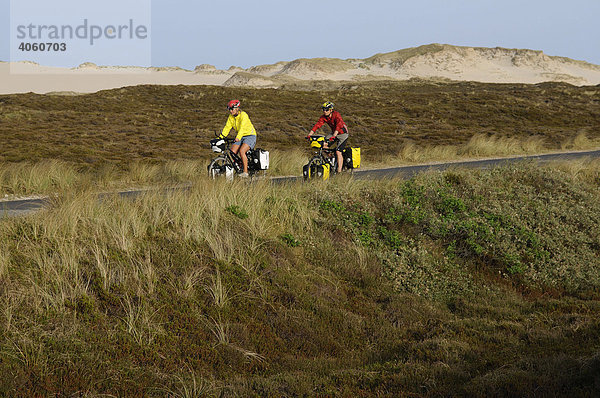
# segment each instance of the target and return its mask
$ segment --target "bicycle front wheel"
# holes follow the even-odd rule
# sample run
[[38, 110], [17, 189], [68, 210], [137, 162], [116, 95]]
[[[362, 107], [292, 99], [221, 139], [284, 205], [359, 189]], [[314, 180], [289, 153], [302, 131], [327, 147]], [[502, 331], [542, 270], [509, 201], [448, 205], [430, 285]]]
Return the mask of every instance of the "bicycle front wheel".
[[317, 156], [312, 158], [308, 163], [308, 164], [304, 166], [303, 174], [304, 180], [314, 179], [315, 178], [319, 179], [323, 177], [321, 171], [322, 167], [324, 163], [322, 158]]
[[220, 177], [224, 177], [228, 180], [232, 180], [234, 172], [233, 169], [226, 158], [221, 156], [212, 160], [208, 167], [208, 174], [209, 178], [215, 179]]

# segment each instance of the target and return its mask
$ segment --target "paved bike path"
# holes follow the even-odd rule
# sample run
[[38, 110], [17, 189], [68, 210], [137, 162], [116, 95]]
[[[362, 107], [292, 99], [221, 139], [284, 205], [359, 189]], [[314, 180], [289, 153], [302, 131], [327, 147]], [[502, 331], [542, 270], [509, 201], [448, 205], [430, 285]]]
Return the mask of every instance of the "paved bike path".
[[398, 177], [409, 178], [419, 173], [430, 170], [435, 171], [445, 170], [451, 168], [487, 168], [498, 167], [506, 164], [525, 161], [527, 162], [544, 163], [556, 161], [563, 161], [576, 160], [586, 158], [596, 158], [600, 157], [600, 150], [588, 151], [568, 152], [503, 158], [498, 158], [479, 160], [442, 163], [411, 166], [392, 168], [357, 171], [354, 173], [359, 177]]
[[[504, 158], [494, 158], [488, 159], [427, 164], [379, 169], [363, 170], [355, 170], [353, 174], [354, 178], [364, 179], [371, 178], [409, 178], [417, 174], [427, 171], [439, 171], [451, 168], [487, 168], [498, 167], [507, 164], [522, 161], [529, 161], [539, 163], [545, 163], [555, 161], [564, 161], [581, 159], [586, 158], [596, 158], [600, 157], [600, 150], [587, 151], [566, 152], [524, 156], [519, 156]], [[302, 180], [302, 177], [273, 177], [271, 180], [275, 182], [286, 182]]]
[[[439, 171], [451, 168], [489, 168], [522, 161], [529, 161], [539, 163], [574, 160], [586, 158], [600, 158], [600, 150], [587, 151], [566, 152], [504, 158], [498, 158], [479, 160], [427, 164], [419, 165], [367, 170], [357, 170], [353, 173], [354, 178], [364, 179], [373, 178], [409, 178], [424, 171]], [[24, 199], [4, 201], [0, 201], [0, 218], [24, 215], [41, 209], [48, 204], [48, 198], [34, 198], [32, 199]], [[141, 189], [99, 194], [100, 199], [116, 194], [122, 197], [135, 197], [148, 191], [151, 189]], [[269, 179], [274, 183], [280, 183], [302, 181], [303, 177], [289, 176], [291, 177], [273, 177]], [[177, 187], [163, 189], [162, 192], [168, 193], [173, 191], [190, 189], [190, 184], [185, 184]]]

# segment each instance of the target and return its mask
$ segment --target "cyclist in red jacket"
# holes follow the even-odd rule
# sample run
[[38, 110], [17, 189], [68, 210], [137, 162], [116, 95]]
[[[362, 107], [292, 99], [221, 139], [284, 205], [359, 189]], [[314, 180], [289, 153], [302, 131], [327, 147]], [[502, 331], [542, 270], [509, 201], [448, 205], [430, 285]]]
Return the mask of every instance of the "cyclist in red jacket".
[[340, 173], [342, 169], [343, 163], [342, 151], [344, 150], [346, 142], [349, 136], [347, 127], [342, 118], [340, 113], [334, 110], [334, 104], [329, 101], [322, 104], [323, 114], [307, 136], [311, 136], [321, 127], [326, 123], [328, 124], [331, 129], [332, 133], [325, 137], [326, 141], [324, 147], [327, 147], [327, 142], [333, 142], [337, 137], [338, 141], [338, 145], [336, 149], [337, 165], [337, 172]]

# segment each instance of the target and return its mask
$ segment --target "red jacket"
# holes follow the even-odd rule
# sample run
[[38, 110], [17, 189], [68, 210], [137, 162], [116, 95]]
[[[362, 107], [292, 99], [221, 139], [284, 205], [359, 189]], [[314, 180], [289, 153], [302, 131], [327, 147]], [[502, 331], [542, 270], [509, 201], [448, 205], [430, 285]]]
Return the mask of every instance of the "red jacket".
[[337, 111], [333, 111], [328, 118], [324, 115], [321, 116], [318, 121], [311, 130], [313, 133], [326, 123], [330, 126], [332, 133], [337, 130], [339, 134], [348, 133], [347, 127], [342, 118], [340, 113]]

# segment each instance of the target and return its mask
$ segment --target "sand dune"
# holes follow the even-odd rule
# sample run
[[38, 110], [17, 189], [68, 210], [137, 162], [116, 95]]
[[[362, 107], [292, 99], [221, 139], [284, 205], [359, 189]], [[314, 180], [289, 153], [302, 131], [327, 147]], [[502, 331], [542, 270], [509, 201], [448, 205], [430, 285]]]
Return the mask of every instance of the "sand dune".
[[246, 69], [232, 67], [227, 70], [220, 70], [209, 64], [198, 65], [193, 71], [177, 67], [155, 68], [100, 66], [90, 63], [85, 63], [75, 68], [61, 68], [47, 67], [30, 62], [0, 63], [0, 94], [31, 92], [39, 93], [62, 92], [75, 92], [84, 93], [127, 86], [145, 84], [170, 85], [222, 85], [226, 86], [277, 87], [287, 83], [329, 80], [336, 81], [357, 81], [386, 79], [405, 80], [413, 78], [430, 79], [443, 79], [497, 83], [538, 83], [548, 81], [566, 82], [575, 85], [600, 85], [600, 66], [563, 57], [549, 56], [540, 51], [517, 49], [462, 47], [439, 44], [431, 44], [377, 55], [364, 59], [350, 59], [344, 60], [332, 58], [299, 59], [287, 62], [283, 61], [274, 64], [256, 66]]

